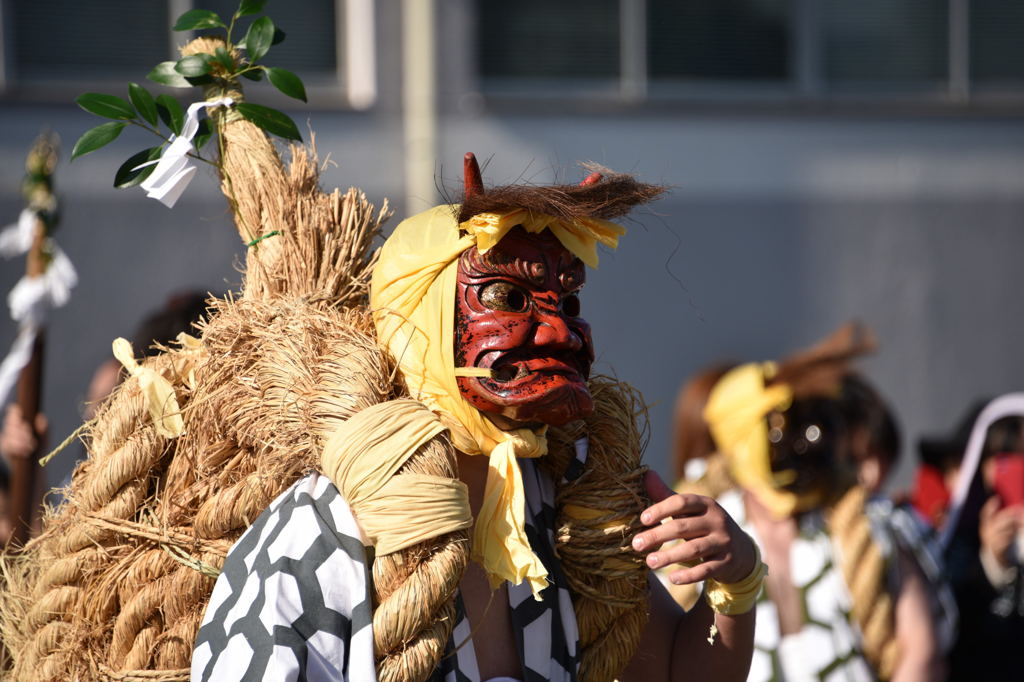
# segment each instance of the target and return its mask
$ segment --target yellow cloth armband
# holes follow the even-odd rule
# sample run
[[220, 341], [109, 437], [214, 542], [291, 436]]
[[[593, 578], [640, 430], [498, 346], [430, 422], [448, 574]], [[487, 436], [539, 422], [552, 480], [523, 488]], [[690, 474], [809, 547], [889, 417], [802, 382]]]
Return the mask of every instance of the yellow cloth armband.
[[755, 542], [755, 566], [750, 575], [741, 581], [734, 583], [725, 584], [709, 578], [705, 584], [704, 596], [708, 604], [716, 613], [724, 615], [739, 615], [749, 612], [754, 606], [760, 593], [764, 581], [768, 573], [768, 566], [762, 562], [760, 552]]

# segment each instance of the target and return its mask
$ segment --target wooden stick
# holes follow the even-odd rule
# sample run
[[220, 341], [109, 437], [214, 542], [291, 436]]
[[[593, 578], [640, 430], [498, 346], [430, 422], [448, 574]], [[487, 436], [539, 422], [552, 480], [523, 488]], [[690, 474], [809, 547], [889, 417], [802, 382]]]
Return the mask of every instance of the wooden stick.
[[[22, 547], [30, 536], [34, 518], [38, 516], [41, 493], [38, 458], [43, 445], [41, 433], [36, 428], [37, 417], [40, 413], [43, 371], [43, 357], [45, 345], [45, 329], [39, 328], [33, 343], [30, 359], [19, 375], [17, 400], [22, 416], [35, 436], [36, 448], [26, 456], [16, 455], [11, 457], [10, 498], [9, 512], [11, 531], [9, 542]], [[52, 178], [57, 163], [59, 141], [55, 134], [43, 132], [36, 140], [26, 159], [26, 177], [22, 190], [29, 207], [36, 214], [32, 243], [26, 258], [26, 277], [31, 278], [44, 276], [48, 266], [46, 243], [49, 227], [45, 215], [55, 215], [56, 203], [52, 188]]]
[[[43, 357], [45, 345], [45, 329], [39, 329], [33, 344], [30, 360], [20, 372], [17, 393], [17, 401], [23, 418], [32, 430], [36, 440], [36, 448], [25, 456], [17, 455], [11, 457], [10, 519], [12, 532], [10, 541], [20, 547], [28, 540], [33, 519], [37, 512], [37, 496], [36, 492], [38, 467], [37, 461], [42, 444], [42, 434], [36, 429], [36, 418], [40, 411], [43, 373]], [[46, 235], [46, 227], [43, 221], [37, 217], [32, 247], [27, 255], [26, 272], [27, 277], [39, 277], [45, 272], [46, 264], [43, 251]]]

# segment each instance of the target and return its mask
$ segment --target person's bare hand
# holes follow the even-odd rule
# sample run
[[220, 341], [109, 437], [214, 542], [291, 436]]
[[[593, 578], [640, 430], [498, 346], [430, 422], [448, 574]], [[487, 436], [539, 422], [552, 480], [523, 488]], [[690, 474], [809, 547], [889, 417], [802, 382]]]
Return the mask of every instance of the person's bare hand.
[[[675, 494], [656, 473], [648, 471], [645, 480], [647, 491], [654, 504], [641, 513], [641, 522], [653, 528], [638, 533], [633, 540], [634, 550], [647, 553], [647, 563], [650, 568], [655, 569], [674, 564], [685, 564], [668, 575], [673, 584], [688, 584], [711, 578], [723, 583], [735, 583], [747, 578], [755, 568], [756, 553], [753, 541], [735, 522], [713, 498], [692, 494]], [[662, 550], [664, 543], [680, 539], [685, 540]]]
[[1001, 508], [1001, 501], [998, 496], [992, 496], [983, 506], [980, 513], [979, 532], [982, 545], [998, 562], [1004, 569], [1010, 565], [1009, 551], [1018, 530], [1024, 520], [1024, 507], [1011, 507]]
[[38, 414], [35, 421], [35, 431], [25, 418], [18, 404], [11, 404], [8, 408], [4, 418], [3, 427], [0, 431], [0, 451], [7, 459], [22, 458], [27, 458], [35, 452], [38, 445], [37, 433], [44, 439], [48, 429], [47, 421], [44, 415]]

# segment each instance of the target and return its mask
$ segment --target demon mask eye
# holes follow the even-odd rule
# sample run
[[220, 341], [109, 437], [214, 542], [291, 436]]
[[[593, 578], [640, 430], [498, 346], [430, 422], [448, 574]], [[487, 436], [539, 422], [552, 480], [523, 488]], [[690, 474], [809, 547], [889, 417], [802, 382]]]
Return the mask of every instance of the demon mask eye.
[[562, 298], [561, 305], [562, 311], [566, 316], [574, 318], [579, 317], [581, 313], [581, 303], [578, 295], [574, 294], [570, 294]]
[[530, 300], [529, 294], [520, 287], [505, 281], [499, 281], [485, 285], [481, 290], [479, 296], [480, 302], [490, 310], [506, 312], [524, 312], [529, 308]]

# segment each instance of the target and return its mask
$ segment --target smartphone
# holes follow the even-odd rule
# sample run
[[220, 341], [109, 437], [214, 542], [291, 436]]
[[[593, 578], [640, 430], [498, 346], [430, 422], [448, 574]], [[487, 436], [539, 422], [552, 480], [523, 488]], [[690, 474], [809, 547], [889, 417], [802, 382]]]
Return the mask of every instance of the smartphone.
[[923, 517], [935, 528], [940, 526], [950, 501], [950, 494], [946, 487], [941, 471], [936, 467], [926, 464], [921, 464], [917, 470], [915, 483], [911, 496], [912, 504]]
[[994, 487], [996, 492], [1006, 507], [1024, 504], [1024, 453], [1001, 453], [994, 456], [996, 469]]

